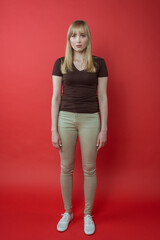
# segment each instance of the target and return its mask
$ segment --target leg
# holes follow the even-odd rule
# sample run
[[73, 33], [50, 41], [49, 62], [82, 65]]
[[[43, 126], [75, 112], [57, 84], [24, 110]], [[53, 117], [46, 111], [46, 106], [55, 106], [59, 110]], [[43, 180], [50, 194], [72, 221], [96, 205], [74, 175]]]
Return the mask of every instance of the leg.
[[97, 145], [97, 139], [100, 129], [100, 122], [99, 115], [98, 113], [96, 114], [89, 115], [85, 114], [84, 118], [82, 114], [81, 119], [82, 120], [79, 129], [79, 136], [81, 148], [82, 162], [83, 169], [84, 175], [84, 187], [85, 205], [84, 214], [91, 214], [97, 185], [96, 166], [97, 148], [96, 143]]
[[72, 200], [73, 180], [73, 174], [75, 155], [75, 151], [77, 139], [77, 130], [72, 127], [71, 129], [69, 128], [58, 126], [58, 131], [61, 138], [62, 144], [62, 150], [60, 151], [59, 152], [61, 160], [61, 173], [60, 178], [61, 188], [64, 205], [65, 210], [70, 213], [72, 212]]

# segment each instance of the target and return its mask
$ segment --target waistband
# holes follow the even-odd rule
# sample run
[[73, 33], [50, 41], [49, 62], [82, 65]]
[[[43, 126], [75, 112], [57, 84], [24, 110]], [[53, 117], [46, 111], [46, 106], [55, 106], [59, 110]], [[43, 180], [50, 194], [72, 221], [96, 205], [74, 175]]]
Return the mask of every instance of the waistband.
[[70, 116], [73, 115], [74, 116], [76, 115], [79, 116], [77, 115], [82, 116], [84, 115], [85, 116], [89, 115], [87, 116], [94, 116], [95, 114], [95, 116], [99, 115], [99, 112], [91, 113], [80, 113], [67, 111], [61, 110], [60, 109], [59, 114], [70, 115]]

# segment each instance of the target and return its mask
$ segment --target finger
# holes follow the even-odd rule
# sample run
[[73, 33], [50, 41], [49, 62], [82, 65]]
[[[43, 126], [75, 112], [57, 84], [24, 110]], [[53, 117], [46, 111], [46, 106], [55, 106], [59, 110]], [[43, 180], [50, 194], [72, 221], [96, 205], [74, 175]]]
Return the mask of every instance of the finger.
[[101, 144], [99, 144], [97, 150], [97, 151], [101, 148]]
[[97, 145], [96, 146], [98, 147], [100, 143], [100, 139], [98, 137], [97, 141]]
[[59, 146], [62, 147], [62, 143], [60, 139], [59, 142]]
[[60, 149], [60, 148], [59, 144], [54, 144], [54, 146], [56, 149]]
[[60, 137], [58, 142], [60, 147], [62, 147], [62, 142]]
[[97, 150], [98, 151], [99, 144], [98, 143], [96, 144]]

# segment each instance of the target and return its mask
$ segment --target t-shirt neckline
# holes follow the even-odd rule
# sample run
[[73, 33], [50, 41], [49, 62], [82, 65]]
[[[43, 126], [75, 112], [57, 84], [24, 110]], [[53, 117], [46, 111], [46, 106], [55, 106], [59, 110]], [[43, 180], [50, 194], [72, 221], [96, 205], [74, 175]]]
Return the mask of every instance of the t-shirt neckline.
[[87, 69], [80, 70], [78, 69], [77, 68], [74, 64], [73, 62], [72, 64], [77, 71], [80, 72], [86, 71]]
[[[82, 70], [77, 69], [73, 62], [72, 63], [73, 67], [79, 72], [83, 72], [87, 71], [87, 68]], [[95, 57], [95, 55], [92, 55], [92, 57]]]

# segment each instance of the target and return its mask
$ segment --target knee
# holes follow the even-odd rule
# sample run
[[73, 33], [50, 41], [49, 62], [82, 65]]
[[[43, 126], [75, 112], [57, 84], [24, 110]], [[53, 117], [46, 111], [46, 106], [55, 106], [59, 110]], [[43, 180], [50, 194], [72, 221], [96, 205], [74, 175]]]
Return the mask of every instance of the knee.
[[94, 165], [84, 165], [83, 168], [83, 172], [85, 176], [91, 177], [96, 175], [96, 166]]
[[73, 168], [74, 168], [73, 164], [65, 164], [61, 163], [61, 174], [64, 175], [72, 175], [73, 173]]

